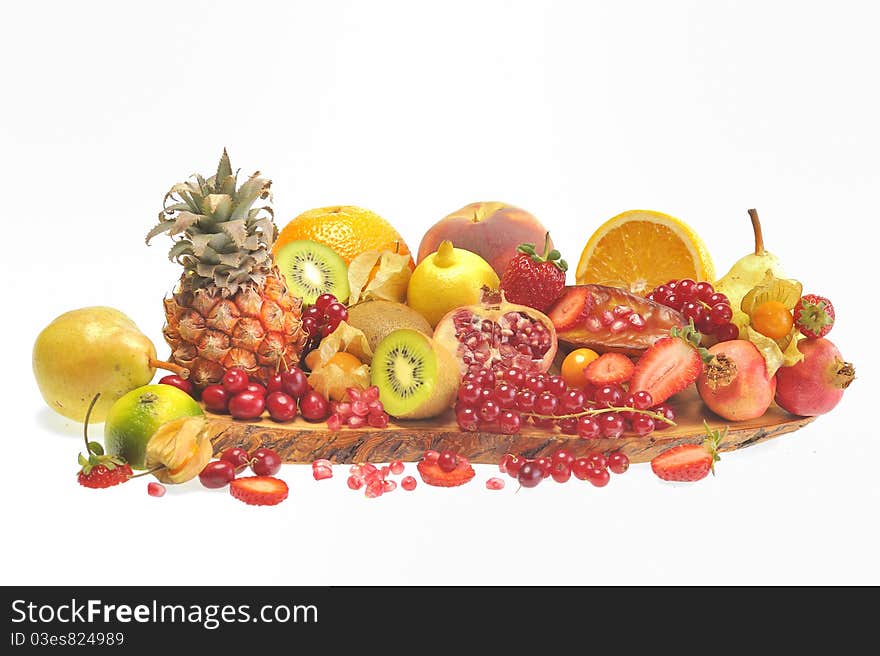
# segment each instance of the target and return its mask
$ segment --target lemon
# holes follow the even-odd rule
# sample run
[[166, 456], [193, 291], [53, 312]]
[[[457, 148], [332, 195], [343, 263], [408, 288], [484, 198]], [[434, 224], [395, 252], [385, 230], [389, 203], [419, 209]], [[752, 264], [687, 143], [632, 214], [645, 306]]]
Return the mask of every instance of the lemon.
[[108, 455], [122, 456], [134, 469], [144, 469], [146, 444], [161, 425], [182, 417], [203, 415], [203, 411], [197, 402], [183, 391], [170, 385], [158, 384], [139, 387], [122, 396], [111, 407], [106, 418], [104, 432], [105, 450]]
[[470, 251], [453, 247], [452, 242], [447, 240], [441, 243], [437, 251], [424, 258], [413, 271], [407, 290], [407, 304], [427, 319], [433, 328], [447, 312], [455, 308], [478, 303], [481, 298], [481, 289], [484, 285], [494, 289], [498, 287], [500, 282], [498, 276], [489, 264], [480, 256]]
[[594, 232], [583, 251], [576, 273], [577, 284], [604, 284], [623, 288], [635, 293], [646, 294], [659, 285], [675, 279], [689, 278], [698, 281], [714, 281], [715, 272], [711, 257], [703, 241], [690, 226], [677, 218], [651, 210], [630, 210], [608, 220]]

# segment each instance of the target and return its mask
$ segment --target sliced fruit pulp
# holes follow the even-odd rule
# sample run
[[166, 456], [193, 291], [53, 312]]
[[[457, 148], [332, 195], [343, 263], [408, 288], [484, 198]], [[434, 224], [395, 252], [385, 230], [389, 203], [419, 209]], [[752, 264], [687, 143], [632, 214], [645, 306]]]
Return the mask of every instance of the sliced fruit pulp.
[[491, 369], [516, 367], [530, 371], [534, 366], [534, 362], [541, 360], [550, 348], [552, 343], [549, 332], [541, 324], [522, 312], [511, 311], [504, 314], [495, 321], [464, 309], [454, 315], [455, 336], [462, 346], [458, 347], [462, 354], [466, 365], [476, 364]]
[[657, 212], [639, 210], [627, 212], [608, 221], [596, 231], [585, 248], [578, 266], [576, 278], [579, 284], [597, 283], [625, 288], [637, 293], [645, 294], [652, 289], [673, 279], [690, 278], [696, 280], [710, 280], [715, 278], [711, 260], [701, 240], [690, 228], [678, 220]]
[[636, 353], [647, 348], [660, 338], [668, 336], [671, 327], [686, 325], [683, 316], [675, 310], [617, 288], [600, 285], [581, 285], [567, 288], [561, 297], [547, 313], [557, 329], [557, 336], [560, 341], [580, 346], [594, 347], [602, 351], [618, 351], [626, 353]]
[[406, 413], [419, 406], [433, 393], [437, 376], [437, 358], [426, 337], [415, 331], [406, 330], [401, 332], [413, 333], [414, 338], [405, 343], [384, 339], [373, 356], [372, 367], [380, 370], [386, 379], [384, 387], [380, 386], [384, 391], [382, 399], [386, 412], [392, 416]]

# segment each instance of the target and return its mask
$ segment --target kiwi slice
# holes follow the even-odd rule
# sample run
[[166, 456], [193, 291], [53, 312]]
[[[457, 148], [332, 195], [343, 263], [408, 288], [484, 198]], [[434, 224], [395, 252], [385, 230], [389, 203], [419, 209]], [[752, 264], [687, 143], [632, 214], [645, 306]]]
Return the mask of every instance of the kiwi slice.
[[340, 303], [345, 303], [349, 296], [348, 269], [343, 259], [334, 251], [325, 245], [309, 240], [298, 240], [286, 244], [274, 254], [275, 261], [286, 280], [290, 293], [301, 298], [305, 305], [313, 305], [318, 296], [327, 293], [332, 294]]
[[456, 361], [447, 349], [419, 331], [408, 329], [399, 329], [391, 332], [380, 342], [374, 353], [371, 365], [371, 383], [379, 388], [380, 398], [388, 414], [394, 417], [414, 419], [435, 416], [450, 407], [457, 390], [458, 380], [458, 369]]

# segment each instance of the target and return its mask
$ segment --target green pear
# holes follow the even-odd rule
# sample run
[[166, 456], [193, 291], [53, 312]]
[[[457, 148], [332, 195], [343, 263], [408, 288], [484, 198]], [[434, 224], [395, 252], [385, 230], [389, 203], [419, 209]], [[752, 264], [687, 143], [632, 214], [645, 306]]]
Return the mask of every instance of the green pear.
[[765, 250], [761, 226], [756, 209], [749, 209], [748, 213], [751, 219], [755, 240], [754, 252], [750, 253], [738, 260], [724, 276], [716, 282], [714, 286], [717, 292], [725, 294], [729, 300], [734, 313], [732, 322], [742, 329], [748, 322], [748, 317], [741, 309], [741, 303], [743, 298], [751, 289], [760, 284], [767, 281], [770, 277], [785, 278], [780, 259], [771, 253]]
[[41, 393], [49, 407], [64, 416], [79, 422], [85, 419], [88, 406], [96, 393], [101, 395], [89, 418], [90, 423], [98, 423], [103, 421], [114, 402], [128, 392], [150, 382], [158, 365], [166, 365], [156, 360], [156, 350], [152, 343], [124, 313], [109, 307], [88, 307], [69, 311], [59, 316], [41, 331], [34, 344], [32, 361], [34, 374]]

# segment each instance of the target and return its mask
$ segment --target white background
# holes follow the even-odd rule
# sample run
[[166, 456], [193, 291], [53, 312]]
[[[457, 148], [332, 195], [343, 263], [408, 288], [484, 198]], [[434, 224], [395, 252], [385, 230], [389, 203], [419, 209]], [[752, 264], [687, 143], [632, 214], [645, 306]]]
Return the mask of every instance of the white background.
[[[481, 2], [101, 3], [6, 3], [0, 32], [3, 90], [0, 118], [2, 209], [3, 472], [0, 476], [0, 581], [9, 584], [603, 584], [880, 583], [877, 474], [876, 233], [880, 164], [877, 15], [874, 3], [750, 2]], [[75, 485], [80, 428], [44, 407], [30, 370], [30, 349], [39, 330], [62, 311], [101, 303], [127, 312], [164, 353], [161, 300], [179, 273], [165, 258], [168, 241], [143, 245], [168, 186], [196, 171], [211, 173], [224, 145], [245, 173], [259, 168], [273, 179], [279, 225], [311, 207], [350, 203], [373, 209], [397, 225], [413, 250], [431, 223], [471, 201], [498, 199], [527, 208], [543, 220], [573, 266], [594, 227], [626, 208], [653, 208], [684, 218], [706, 238], [720, 275], [751, 247], [746, 208], [759, 208], [769, 247], [810, 290], [832, 297], [839, 317], [831, 337], [858, 368], [859, 378], [835, 411], [798, 433], [725, 456], [715, 477], [694, 485], [664, 485], [643, 464], [603, 488], [547, 481], [535, 490], [488, 492], [482, 484], [496, 469], [481, 466], [473, 484], [452, 490], [420, 488], [370, 501], [346, 489], [341, 466], [332, 480], [315, 483], [307, 466], [284, 466], [292, 497], [274, 509], [253, 509], [193, 482], [157, 499], [147, 496], [145, 479], [99, 493]]]

